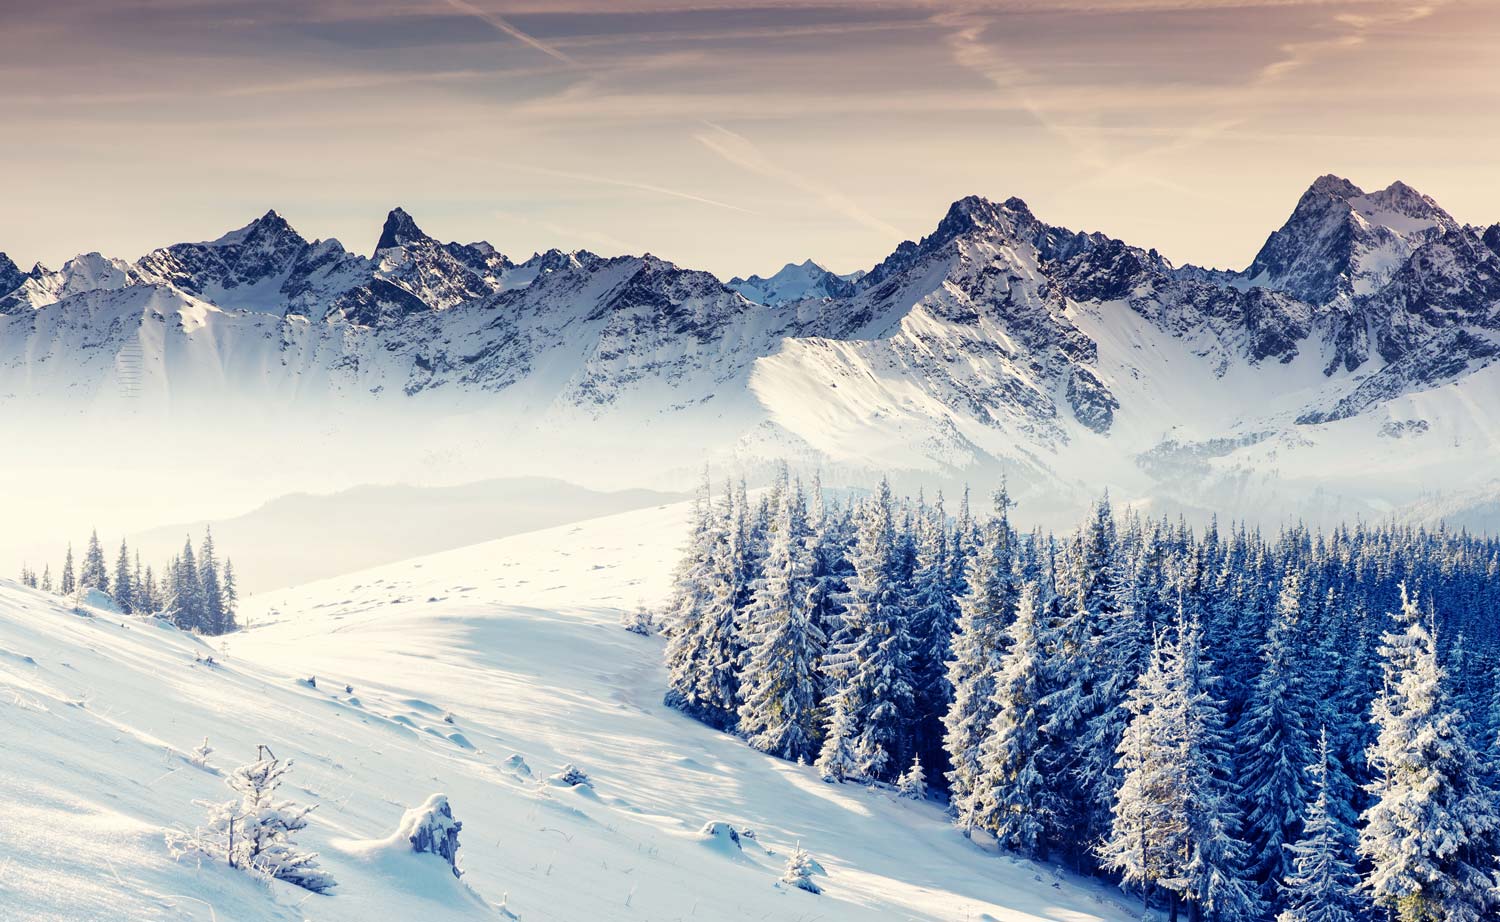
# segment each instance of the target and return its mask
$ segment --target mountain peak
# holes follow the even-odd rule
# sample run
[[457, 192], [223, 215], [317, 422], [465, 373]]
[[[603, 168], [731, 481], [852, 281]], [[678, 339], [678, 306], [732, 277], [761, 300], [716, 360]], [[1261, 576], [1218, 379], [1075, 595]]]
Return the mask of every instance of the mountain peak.
[[412, 217], [402, 208], [398, 206], [390, 211], [383, 226], [382, 232], [375, 249], [377, 253], [385, 249], [407, 245], [412, 242], [430, 239], [418, 226]]
[[1330, 196], [1345, 200], [1356, 197], [1363, 196], [1366, 192], [1349, 180], [1333, 174], [1326, 174], [1319, 177], [1311, 184], [1303, 198], [1313, 195], [1324, 196]]
[[0, 294], [10, 292], [24, 283], [26, 276], [12, 260], [5, 253], [0, 253]]
[[206, 245], [213, 246], [230, 246], [243, 244], [252, 237], [277, 239], [286, 236], [298, 236], [288, 222], [272, 208], [262, 216], [241, 227], [226, 233]]

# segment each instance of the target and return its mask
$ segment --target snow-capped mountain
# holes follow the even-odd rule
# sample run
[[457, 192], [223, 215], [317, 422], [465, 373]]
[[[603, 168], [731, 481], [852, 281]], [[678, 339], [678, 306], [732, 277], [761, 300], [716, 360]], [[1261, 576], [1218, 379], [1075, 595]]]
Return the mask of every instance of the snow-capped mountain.
[[855, 273], [849, 276], [836, 275], [809, 259], [799, 264], [789, 263], [767, 279], [754, 274], [748, 278], [732, 278], [727, 285], [754, 302], [769, 305], [775, 305], [812, 298], [843, 298], [854, 294], [854, 283], [863, 273]]
[[1178, 506], [1245, 512], [1304, 507], [1309, 494], [1345, 511], [1373, 512], [1458, 474], [1457, 489], [1500, 448], [1484, 418], [1500, 408], [1492, 363], [1500, 351], [1500, 229], [1462, 226], [1430, 199], [1400, 182], [1370, 194], [1343, 179], [1319, 178], [1244, 272], [1177, 266], [1154, 250], [1047, 224], [1019, 200], [961, 199], [923, 240], [904, 242], [864, 275], [841, 279], [809, 261], [764, 278], [720, 280], [649, 255], [608, 257], [550, 250], [517, 263], [486, 243], [439, 243], [401, 209], [391, 211], [370, 258], [300, 235], [274, 212], [212, 242], [164, 247], [131, 264], [90, 253], [53, 272], [0, 262], [0, 279], [18, 283], [0, 301], [0, 401], [17, 410], [59, 402], [71, 413], [128, 405], [181, 422], [198, 410], [262, 416], [272, 431], [299, 419], [333, 440], [355, 428], [386, 433], [395, 418], [413, 434], [406, 465], [466, 457], [510, 465], [502, 472], [559, 473], [592, 483], [591, 471], [631, 466], [679, 476], [710, 456], [751, 465], [784, 456], [849, 471], [883, 468], [935, 470], [971, 480], [998, 472], [1057, 501], [1104, 486]]

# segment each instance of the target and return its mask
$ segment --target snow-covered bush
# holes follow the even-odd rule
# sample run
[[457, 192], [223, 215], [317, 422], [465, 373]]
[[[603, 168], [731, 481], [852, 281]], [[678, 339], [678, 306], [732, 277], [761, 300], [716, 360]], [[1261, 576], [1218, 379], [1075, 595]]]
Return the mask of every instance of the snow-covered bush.
[[229, 866], [293, 884], [314, 892], [325, 893], [337, 885], [331, 876], [318, 865], [318, 854], [300, 849], [291, 836], [307, 826], [306, 815], [316, 808], [278, 799], [275, 792], [294, 763], [277, 759], [266, 746], [259, 747], [256, 761], [237, 767], [226, 779], [226, 783], [240, 798], [221, 802], [200, 802], [207, 810], [206, 824], [191, 833], [168, 833], [167, 844], [174, 857], [192, 855], [225, 861]]
[[207, 768], [207, 760], [214, 750], [211, 746], [207, 737], [204, 738], [200, 746], [193, 749], [189, 755], [189, 761], [194, 765], [201, 768]]
[[806, 851], [799, 844], [789, 859], [780, 882], [799, 888], [813, 894], [820, 894], [823, 889], [811, 879], [816, 870], [817, 864]]
[[651, 612], [643, 606], [639, 606], [636, 609], [624, 612], [621, 617], [621, 625], [629, 632], [643, 636], [652, 636], [658, 632], [656, 621]]
[[458, 836], [463, 824], [454, 818], [445, 794], [432, 794], [421, 806], [405, 811], [398, 827], [398, 836], [408, 840], [415, 852], [435, 854], [447, 861], [455, 877], [462, 877], [462, 872], [457, 864]]
[[582, 770], [572, 763], [567, 763], [555, 774], [548, 779], [559, 784], [574, 787], [581, 785], [590, 788], [594, 787], [590, 777]]

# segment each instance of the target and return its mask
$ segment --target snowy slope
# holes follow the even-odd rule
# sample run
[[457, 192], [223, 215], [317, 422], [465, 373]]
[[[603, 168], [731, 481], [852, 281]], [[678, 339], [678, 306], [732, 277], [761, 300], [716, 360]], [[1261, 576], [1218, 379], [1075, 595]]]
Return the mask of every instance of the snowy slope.
[[[886, 793], [820, 783], [811, 771], [766, 757], [663, 708], [659, 641], [625, 633], [615, 623], [622, 608], [660, 598], [689, 512], [678, 504], [510, 538], [246, 600], [247, 631], [212, 645], [150, 621], [76, 612], [39, 593], [0, 582], [0, 714], [4, 715], [6, 771], [0, 773], [0, 915], [31, 920], [138, 919], [330, 920], [495, 918], [498, 901], [526, 920], [748, 919], [1122, 921], [1133, 916], [1109, 888], [978, 849], [950, 830], [937, 806], [897, 801]], [[196, 818], [192, 800], [224, 795], [218, 772], [249, 757], [260, 742], [295, 760], [290, 797], [321, 803], [301, 840], [317, 849], [340, 884], [333, 896], [312, 896], [282, 884], [262, 885], [224, 867], [173, 863], [163, 847], [163, 831]], [[438, 791], [448, 795], [462, 827], [462, 886], [439, 861], [384, 844], [404, 810]], [[823, 897], [775, 886], [787, 853], [799, 840], [828, 870]], [[714, 819], [757, 832], [741, 853], [702, 839], [697, 830]], [[592, 775], [594, 791], [560, 787], [545, 780], [567, 761]], [[206, 734], [216, 750], [204, 771], [183, 758]]]

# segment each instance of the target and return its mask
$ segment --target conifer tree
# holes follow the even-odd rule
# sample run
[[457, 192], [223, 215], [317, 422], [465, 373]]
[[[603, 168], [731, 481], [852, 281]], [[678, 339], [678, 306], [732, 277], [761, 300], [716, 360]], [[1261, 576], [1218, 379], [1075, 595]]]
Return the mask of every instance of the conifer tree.
[[846, 694], [836, 692], [827, 708], [828, 712], [827, 725], [820, 753], [815, 765], [822, 779], [827, 782], [842, 782], [846, 780], [865, 780], [859, 772], [854, 749], [856, 728], [849, 699]]
[[234, 624], [239, 596], [232, 561], [226, 557], [223, 568], [222, 589], [225, 611], [230, 625]]
[[739, 729], [754, 748], [793, 760], [811, 757], [817, 752], [819, 688], [818, 664], [826, 643], [815, 621], [814, 565], [804, 501], [800, 485], [782, 491], [768, 539], [768, 555], [739, 628], [746, 653], [740, 688], [742, 699], [738, 709]]
[[223, 859], [231, 867], [281, 880], [318, 893], [330, 891], [337, 883], [319, 864], [318, 855], [298, 847], [293, 835], [307, 826], [307, 816], [314, 807], [299, 805], [279, 797], [276, 792], [294, 763], [278, 759], [265, 746], [260, 746], [256, 761], [238, 767], [224, 779], [238, 799], [209, 805], [208, 826], [189, 836], [169, 833], [168, 844], [176, 855], [199, 853]]
[[185, 542], [181, 555], [173, 561], [170, 571], [167, 602], [174, 623], [180, 628], [201, 633], [208, 633], [212, 630], [206, 618], [206, 606], [195, 555], [189, 538]]
[[1079, 862], [1087, 858], [1087, 843], [1099, 841], [1110, 825], [1110, 818], [1091, 788], [1108, 756], [1092, 751], [1088, 725], [1104, 711], [1100, 693], [1115, 665], [1106, 658], [1105, 628], [1125, 610], [1123, 572], [1116, 546], [1116, 531], [1108, 496], [1099, 501], [1087, 526], [1072, 538], [1058, 576], [1058, 594], [1053, 618], [1047, 634], [1049, 653], [1048, 692], [1040, 705], [1045, 714], [1043, 764], [1050, 786], [1048, 801], [1054, 839], [1070, 846]]
[[913, 758], [911, 766], [897, 780], [897, 791], [905, 798], [915, 800], [924, 800], [927, 795], [927, 788], [925, 771], [919, 755]]
[[1282, 580], [1277, 606], [1260, 655], [1262, 664], [1237, 730], [1242, 755], [1237, 762], [1241, 797], [1246, 818], [1245, 839], [1250, 848], [1254, 873], [1265, 885], [1267, 896], [1273, 899], [1279, 882], [1289, 875], [1287, 846], [1296, 840], [1302, 810], [1307, 801], [1304, 769], [1315, 757], [1314, 723], [1317, 707], [1306, 691], [1311, 668], [1302, 655], [1311, 642], [1303, 630], [1302, 582], [1298, 573], [1289, 570]]
[[1382, 648], [1387, 688], [1373, 707], [1379, 735], [1369, 755], [1377, 775], [1369, 790], [1376, 800], [1364, 814], [1358, 851], [1372, 865], [1367, 884], [1374, 903], [1391, 911], [1400, 922], [1482, 922], [1500, 913], [1500, 895], [1496, 891], [1496, 855], [1500, 850], [1500, 798], [1481, 784], [1482, 766], [1462, 733], [1461, 721], [1449, 703], [1433, 635], [1403, 583], [1397, 629], [1385, 633]]
[[974, 812], [970, 799], [980, 773], [980, 749], [996, 713], [995, 680], [1005, 648], [1005, 632], [1014, 614], [1017, 597], [1014, 570], [1014, 535], [1008, 519], [1009, 499], [1003, 491], [996, 495], [996, 517], [982, 527], [977, 548], [968, 565], [965, 594], [958, 600], [959, 619], [948, 667], [948, 681], [953, 690], [951, 704], [944, 718], [945, 734], [944, 743], [951, 768], [947, 775], [951, 808], [959, 825], [967, 830]]
[[942, 497], [940, 493], [934, 506], [927, 514], [916, 517], [915, 565], [912, 576], [909, 605], [913, 650], [912, 671], [915, 700], [915, 721], [913, 729], [913, 749], [930, 764], [941, 766], [946, 759], [943, 747], [944, 721], [952, 696], [952, 687], [948, 684], [947, 670], [958, 613], [950, 582], [950, 541]]
[[115, 598], [122, 611], [128, 614], [136, 610], [136, 597], [126, 542], [122, 540], [117, 560], [114, 580]]
[[91, 535], [82, 566], [79, 572], [78, 585], [80, 589], [94, 588], [107, 593], [109, 589], [109, 580], [103, 552], [95, 530]]
[[43, 591], [52, 592], [54, 588], [50, 569], [50, 565], [44, 565], [44, 568], [40, 583], [40, 587]]
[[205, 525], [205, 532], [197, 562], [198, 566], [198, 578], [202, 593], [204, 632], [213, 635], [223, 634], [232, 629], [233, 625], [227, 614], [219, 577], [219, 566], [210, 528]]
[[666, 702], [719, 729], [731, 730], [737, 725], [738, 677], [742, 647], [736, 624], [748, 574], [745, 543], [748, 535], [745, 506], [728, 489], [711, 523], [696, 530], [693, 538], [701, 544], [691, 553], [693, 568], [680, 586], [674, 630], [667, 652], [671, 683]]
[[1133, 716], [1119, 747], [1123, 781], [1113, 811], [1113, 823], [1099, 853], [1105, 867], [1120, 872], [1125, 882], [1141, 886], [1148, 902], [1153, 888], [1164, 890], [1175, 917], [1178, 901], [1186, 902], [1194, 919], [1207, 914], [1226, 921], [1258, 918], [1261, 908], [1245, 872], [1245, 846], [1235, 836], [1235, 814], [1228, 786], [1229, 752], [1225, 739], [1222, 704], [1212, 692], [1216, 679], [1202, 645], [1202, 629], [1191, 615], [1185, 613], [1178, 621], [1175, 640], [1158, 634], [1149, 665], [1126, 704]]
[[76, 589], [73, 554], [70, 542], [67, 549], [59, 588], [62, 595], [71, 595]]
[[1040, 620], [1039, 588], [1033, 581], [1022, 588], [1015, 618], [1007, 630], [1008, 642], [995, 683], [993, 698], [996, 712], [980, 752], [980, 771], [969, 805], [973, 823], [993, 834], [1001, 846], [1028, 857], [1045, 857], [1045, 787], [1039, 762], [1044, 656]]
[[825, 660], [825, 668], [838, 684], [840, 696], [845, 697], [856, 732], [854, 744], [857, 778], [872, 780], [893, 780], [906, 762], [911, 743], [910, 730], [914, 701], [910, 670], [912, 643], [905, 610], [892, 496], [888, 481], [883, 481], [876, 495], [862, 505], [853, 563], [855, 572], [845, 599], [842, 628]]
[[1326, 729], [1320, 735], [1317, 760], [1307, 767], [1311, 782], [1311, 797], [1304, 812], [1301, 839], [1289, 846], [1291, 870], [1282, 883], [1286, 907], [1277, 918], [1277, 922], [1356, 922], [1364, 908], [1359, 888], [1359, 878], [1353, 864], [1354, 832], [1340, 821], [1331, 804], [1329, 776], [1332, 757]]

